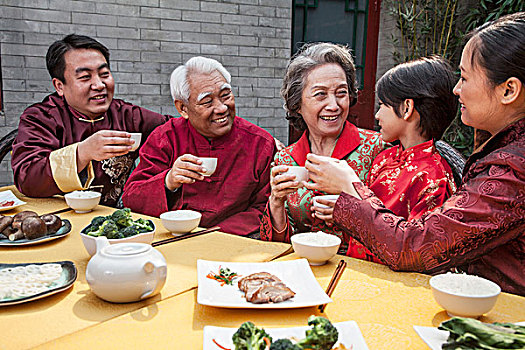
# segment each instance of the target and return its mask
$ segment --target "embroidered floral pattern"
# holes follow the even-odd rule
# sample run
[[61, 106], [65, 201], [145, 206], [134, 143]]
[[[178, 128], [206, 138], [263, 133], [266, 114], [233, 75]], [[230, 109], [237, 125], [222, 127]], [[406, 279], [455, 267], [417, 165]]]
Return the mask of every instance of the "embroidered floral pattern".
[[[296, 233], [311, 231], [321, 231], [339, 236], [343, 242], [338, 253], [354, 257], [377, 262], [382, 262], [375, 257], [355, 239], [345, 240], [341, 229], [335, 226], [330, 227], [326, 225], [325, 221], [312, 217], [312, 213], [310, 209], [312, 205], [312, 200], [314, 196], [326, 194], [325, 192], [311, 191], [305, 188], [301, 188], [289, 195], [285, 205], [288, 216], [288, 228], [286, 234], [286, 238], [289, 243], [290, 236]], [[364, 181], [368, 174], [372, 161], [384, 148], [384, 144], [381, 139], [380, 134], [372, 131], [359, 129], [357, 134], [360, 139], [358, 146], [344, 158], [355, 171], [358, 176]], [[295, 166], [299, 165], [292, 155], [295, 147], [304, 147], [309, 150], [309, 146], [298, 143], [293, 144], [277, 153], [274, 161], [276, 165], [286, 165]], [[268, 204], [261, 220], [261, 238], [264, 240], [272, 240], [272, 227]], [[306, 159], [306, 153], [304, 156], [303, 164]]]
[[482, 276], [499, 284], [505, 291], [525, 296], [525, 237], [524, 233], [525, 221], [525, 118], [509, 126], [493, 137], [467, 161], [462, 186], [444, 205], [416, 220], [407, 221], [402, 217], [394, 215], [374, 196], [369, 197], [368, 189], [357, 186], [357, 190], [363, 197], [362, 201], [343, 193], [334, 209], [334, 219], [344, 230], [344, 236], [356, 238], [394, 270], [423, 272], [433, 274], [456, 268], [471, 274]]
[[134, 161], [134, 159], [130, 153], [120, 156], [114, 157], [101, 161], [102, 168], [105, 174], [106, 174], [110, 177], [110, 181], [113, 186], [104, 196], [104, 201], [117, 201], [122, 193], [124, 186], [132, 168]]

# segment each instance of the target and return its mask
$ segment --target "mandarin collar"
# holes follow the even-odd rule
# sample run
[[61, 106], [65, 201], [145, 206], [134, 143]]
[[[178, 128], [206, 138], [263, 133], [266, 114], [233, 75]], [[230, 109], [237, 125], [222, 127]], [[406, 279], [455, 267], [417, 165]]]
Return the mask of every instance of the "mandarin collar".
[[226, 134], [217, 138], [209, 139], [199, 133], [187, 119], [186, 120], [189, 129], [192, 136], [195, 141], [197, 146], [210, 147], [220, 147], [227, 144], [231, 141], [235, 134], [235, 129], [238, 128], [238, 118], [239, 117], [235, 116], [233, 121], [231, 130]]
[[401, 144], [395, 146], [395, 153], [394, 158], [401, 160], [411, 157], [414, 159], [424, 158], [428, 157], [428, 155], [432, 153], [434, 149], [434, 142], [432, 139], [419, 144], [418, 144], [407, 149], [402, 148]]
[[[342, 131], [336, 142], [336, 145], [331, 156], [332, 158], [343, 159], [356, 149], [360, 144], [360, 137], [358, 129], [355, 125], [347, 121], [346, 120]], [[291, 153], [292, 158], [296, 161], [299, 166], [304, 166], [306, 161], [306, 157], [308, 153], [311, 153], [311, 150], [308, 138], [309, 134], [308, 130], [306, 130], [296, 144]]]

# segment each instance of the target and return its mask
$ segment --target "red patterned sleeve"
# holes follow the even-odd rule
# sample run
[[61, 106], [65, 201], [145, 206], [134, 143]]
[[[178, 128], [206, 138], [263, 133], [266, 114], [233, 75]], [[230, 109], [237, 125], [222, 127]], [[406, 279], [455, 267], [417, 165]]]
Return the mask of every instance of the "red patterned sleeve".
[[[335, 222], [344, 229], [344, 234], [356, 238], [391, 268], [395, 270], [425, 272], [432, 273], [467, 264], [477, 259], [483, 259], [485, 264], [493, 266], [503, 265], [500, 257], [488, 254], [503, 246], [512, 251], [506, 257], [506, 269], [513, 264], [517, 269], [520, 265], [519, 255], [523, 267], [523, 225], [525, 221], [525, 171], [522, 159], [500, 158], [496, 157], [478, 174], [464, 183], [462, 187], [439, 208], [417, 220], [408, 221], [391, 213], [370, 190], [358, 183], [354, 184], [364, 200], [359, 200], [345, 193], [341, 195], [335, 206], [334, 213]], [[506, 281], [511, 284], [521, 284], [525, 289], [525, 278], [521, 272]], [[506, 275], [505, 271], [498, 271], [497, 275]], [[516, 240], [516, 245], [508, 243]]]
[[[265, 209], [261, 218], [260, 231], [261, 240], [269, 241], [273, 241], [273, 226], [271, 220], [271, 216], [269, 207], [269, 203], [267, 202]], [[286, 220], [287, 220], [286, 225], [286, 230], [284, 242], [290, 243], [291, 229], [290, 221], [287, 215]]]

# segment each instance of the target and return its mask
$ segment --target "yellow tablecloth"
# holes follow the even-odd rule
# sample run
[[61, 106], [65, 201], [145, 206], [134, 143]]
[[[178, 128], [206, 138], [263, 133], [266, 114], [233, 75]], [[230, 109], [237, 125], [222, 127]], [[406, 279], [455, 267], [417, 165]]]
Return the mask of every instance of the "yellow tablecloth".
[[[85, 279], [85, 271], [89, 258], [81, 240], [79, 232], [90, 223], [93, 216], [111, 214], [115, 209], [102, 206], [98, 206], [94, 211], [88, 214], [78, 214], [71, 211], [60, 215], [64, 219], [70, 220], [73, 226], [72, 231], [68, 236], [44, 244], [15, 248], [0, 248], [0, 261], [4, 263], [42, 262], [69, 260], [74, 262], [78, 270], [78, 279], [70, 290], [36, 301], [24, 304], [2, 307], [0, 313], [1, 334], [9, 334], [9, 341], [0, 340], [0, 349], [18, 349], [29, 348], [100, 323], [148, 305], [153, 305], [159, 301], [192, 289], [197, 286], [196, 260], [200, 258], [225, 261], [248, 261], [259, 262], [268, 261], [287, 250], [290, 245], [281, 243], [267, 243], [218, 232], [207, 234], [157, 247], [167, 260], [168, 266], [167, 281], [160, 295], [141, 302], [126, 304], [113, 304], [100, 300], [90, 290]], [[143, 217], [152, 219], [157, 227], [155, 241], [172, 236], [163, 228], [159, 219], [133, 214], [134, 218]]]
[[29, 210], [34, 211], [40, 215], [55, 212], [60, 210], [69, 209], [63, 197], [62, 196], [58, 196], [47, 198], [36, 198], [28, 197], [20, 193], [13, 184], [12, 186], [1, 187], [0, 190], [1, 191], [11, 190], [16, 197], [23, 201], [27, 203], [27, 204], [18, 207], [10, 210], [0, 212], [0, 214], [12, 216], [21, 211]]
[[[332, 297], [334, 301], [326, 307], [325, 314], [332, 322], [351, 320], [356, 321], [370, 349], [428, 349], [413, 329], [413, 325], [436, 326], [448, 317], [433, 299], [428, 283], [429, 276], [413, 273], [399, 273], [391, 271], [385, 266], [340, 256], [336, 256], [324, 266], [311, 267], [322, 287], [326, 288], [339, 260], [345, 259], [348, 265]], [[64, 337], [42, 345], [39, 349], [113, 349], [118, 348], [141, 349], [202, 349], [203, 329], [206, 325], [229, 327], [237, 327], [242, 323], [249, 320], [264, 328], [303, 326], [311, 314], [320, 315], [316, 307], [297, 309], [270, 310], [236, 309], [217, 308], [199, 305], [196, 301], [197, 291], [192, 290], [128, 313], [98, 325]], [[495, 308], [480, 320], [487, 322], [513, 322], [525, 320], [525, 298], [503, 293], [499, 298]], [[285, 260], [297, 258], [293, 253], [280, 259]], [[107, 338], [102, 335], [111, 333]]]

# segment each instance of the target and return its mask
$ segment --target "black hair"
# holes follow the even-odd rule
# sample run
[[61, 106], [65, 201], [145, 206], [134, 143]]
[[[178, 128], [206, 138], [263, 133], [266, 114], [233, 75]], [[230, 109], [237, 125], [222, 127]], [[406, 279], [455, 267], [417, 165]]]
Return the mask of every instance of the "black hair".
[[471, 63], [473, 66], [477, 64], [483, 68], [491, 84], [495, 86], [505, 82], [509, 77], [514, 77], [520, 80], [522, 84], [525, 84], [525, 11], [503, 16], [494, 21], [486, 23], [473, 31], [468, 36], [472, 45]]
[[99, 51], [105, 58], [109, 69], [109, 56], [110, 56], [108, 48], [93, 38], [87, 36], [74, 34], [69, 34], [62, 39], [54, 42], [49, 48], [46, 55], [46, 65], [51, 78], [56, 78], [65, 83], [64, 73], [66, 64], [64, 57], [67, 51], [77, 49], [93, 49]]
[[376, 91], [380, 102], [393, 108], [397, 116], [403, 118], [402, 104], [407, 99], [413, 99], [414, 107], [420, 116], [419, 127], [423, 136], [429, 139], [439, 140], [446, 129], [456, 116], [458, 105], [458, 99], [453, 93], [453, 89], [457, 80], [451, 67], [446, 60], [438, 56], [431, 56], [422, 58], [398, 65], [386, 72], [379, 80], [376, 85]]

